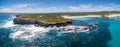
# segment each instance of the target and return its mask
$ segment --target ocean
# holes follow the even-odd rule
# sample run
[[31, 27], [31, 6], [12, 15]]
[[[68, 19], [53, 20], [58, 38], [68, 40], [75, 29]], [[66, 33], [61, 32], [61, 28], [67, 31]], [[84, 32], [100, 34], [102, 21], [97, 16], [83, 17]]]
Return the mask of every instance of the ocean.
[[[0, 47], [120, 47], [120, 19], [119, 15], [118, 17], [111, 17], [110, 19], [98, 17], [88, 17], [78, 18], [74, 18], [73, 21], [72, 25], [75, 26], [85, 25], [90, 27], [90, 30], [86, 32], [68, 32], [64, 33], [59, 31], [58, 28], [59, 27], [47, 27], [49, 28], [41, 27], [36, 27], [33, 25], [17, 25], [13, 24], [13, 19], [15, 18], [14, 14], [0, 14]], [[68, 25], [66, 28], [69, 27]], [[21, 34], [23, 35], [20, 35]]]

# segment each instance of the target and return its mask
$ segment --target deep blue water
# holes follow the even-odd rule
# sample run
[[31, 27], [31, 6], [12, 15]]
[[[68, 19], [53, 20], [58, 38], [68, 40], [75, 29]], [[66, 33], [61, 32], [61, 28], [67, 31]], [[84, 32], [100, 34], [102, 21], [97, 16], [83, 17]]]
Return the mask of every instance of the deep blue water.
[[[96, 28], [98, 30], [94, 30], [95, 28], [94, 26], [92, 29], [90, 29], [89, 33], [84, 32], [76, 33], [78, 32], [68, 33], [61, 33], [57, 30], [50, 30], [50, 31], [45, 33], [46, 35], [41, 37], [40, 35], [38, 38], [37, 38], [31, 41], [30, 41], [14, 40], [8, 36], [13, 32], [13, 31], [16, 27], [16, 26], [8, 26], [9, 25], [11, 25], [11, 23], [7, 21], [12, 21], [13, 14], [0, 14], [0, 47], [36, 47], [34, 46], [39, 47], [120, 47], [120, 27], [119, 29], [120, 25], [120, 22], [118, 16], [117, 18], [115, 17], [111, 19], [101, 18], [96, 17], [92, 18], [91, 17], [85, 18], [77, 18], [73, 19], [73, 25], [77, 26], [80, 25], [85, 25], [93, 27], [91, 26], [93, 25], [89, 25], [89, 23], [96, 22], [97, 22], [99, 23], [95, 25], [99, 28]], [[17, 26], [17, 28], [18, 27], [20, 26]], [[7, 25], [6, 27], [6, 23]], [[22, 26], [24, 26], [23, 24]]]

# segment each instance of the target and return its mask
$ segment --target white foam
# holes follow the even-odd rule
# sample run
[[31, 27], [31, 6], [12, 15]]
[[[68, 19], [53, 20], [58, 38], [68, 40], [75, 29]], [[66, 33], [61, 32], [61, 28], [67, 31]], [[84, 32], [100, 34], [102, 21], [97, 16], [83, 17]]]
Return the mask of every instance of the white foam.
[[[88, 32], [89, 31], [89, 27], [87, 26], [77, 26], [69, 25], [71, 26], [59, 27], [61, 30], [62, 28], [61, 32], [63, 33], [76, 32]], [[86, 28], [86, 29], [85, 30], [85, 28]]]
[[0, 28], [7, 28], [17, 26], [13, 23], [13, 19], [16, 17], [14, 16], [13, 15], [11, 19], [0, 24]]
[[40, 27], [36, 27], [33, 25], [26, 25], [28, 26], [23, 26], [19, 28], [15, 29], [16, 30], [12, 33], [11, 33], [9, 37], [13, 39], [28, 40], [31, 40], [36, 38], [41, 34], [46, 33], [44, 32], [48, 32], [49, 28]]
[[[36, 27], [33, 25], [22, 25], [22, 27], [17, 28], [13, 31], [14, 32], [10, 34], [9, 37], [13, 39], [14, 41], [14, 39], [27, 40], [33, 40], [37, 38], [38, 36], [39, 38], [41, 34], [43, 37], [45, 33], [51, 31], [49, 30], [54, 29], [61, 30], [59, 29], [63, 27], [55, 27], [56, 26], [52, 27], [46, 27], [48, 28], [42, 27]], [[64, 33], [76, 32], [75, 31], [75, 29], [76, 27], [81, 28], [79, 31], [80, 32], [87, 32], [89, 30], [83, 30], [83, 28], [87, 28], [84, 26], [66, 26], [64, 27], [67, 31], [63, 31], [65, 30], [59, 32]], [[68, 30], [69, 29], [73, 29], [73, 31], [71, 30], [68, 31]], [[82, 31], [80, 31], [80, 30], [81, 30]]]
[[0, 24], [1, 28], [7, 28], [17, 26], [13, 23], [12, 19], [11, 21], [7, 21], [4, 23]]

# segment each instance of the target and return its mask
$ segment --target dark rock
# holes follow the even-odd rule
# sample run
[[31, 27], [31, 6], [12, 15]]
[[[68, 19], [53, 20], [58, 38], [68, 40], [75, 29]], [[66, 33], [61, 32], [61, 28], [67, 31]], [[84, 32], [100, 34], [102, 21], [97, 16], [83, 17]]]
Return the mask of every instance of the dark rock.
[[20, 15], [14, 15], [17, 17], [22, 16]]

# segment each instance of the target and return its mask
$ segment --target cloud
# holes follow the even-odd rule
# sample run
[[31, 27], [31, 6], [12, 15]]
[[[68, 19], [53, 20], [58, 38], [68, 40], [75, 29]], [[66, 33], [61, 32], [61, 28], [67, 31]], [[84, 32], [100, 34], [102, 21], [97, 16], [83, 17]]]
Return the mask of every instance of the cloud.
[[29, 4], [25, 3], [27, 4], [17, 4], [12, 6], [12, 7], [19, 8], [28, 7], [36, 5], [32, 3], [33, 4]]
[[72, 6], [68, 7], [71, 9], [69, 10], [75, 11], [79, 11], [86, 12], [91, 11], [89, 12], [100, 11], [118, 11], [119, 10], [120, 12], [120, 9], [117, 8], [120, 8], [120, 5], [110, 5], [112, 4], [108, 5], [102, 5], [94, 6], [89, 4], [87, 5], [82, 4], [82, 5], [75, 7], [77, 6]]
[[30, 5], [28, 4], [18, 4], [13, 6], [14, 7], [21, 7], [19, 8], [24, 7], [28, 7]]
[[3, 12], [12, 13], [16, 12], [14, 13], [40, 13], [53, 12], [90, 12], [103, 11], [120, 11], [120, 5], [113, 4], [105, 5], [99, 5], [95, 6], [97, 5], [85, 4], [81, 4], [78, 6], [72, 6], [58, 7], [50, 7], [42, 8], [42, 6], [39, 6], [35, 8], [34, 6], [38, 4], [18, 4], [8, 7], [0, 7], [1, 12], [0, 10], [1, 14]]

